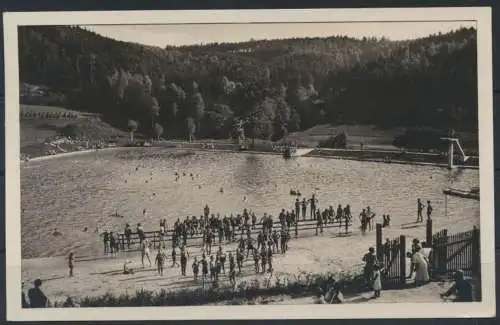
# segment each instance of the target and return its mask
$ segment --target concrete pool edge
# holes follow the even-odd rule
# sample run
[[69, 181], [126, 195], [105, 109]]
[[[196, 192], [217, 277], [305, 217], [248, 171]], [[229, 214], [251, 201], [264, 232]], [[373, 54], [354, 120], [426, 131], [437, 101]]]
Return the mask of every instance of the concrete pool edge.
[[[35, 161], [40, 161], [91, 153], [98, 153], [104, 151], [132, 149], [145, 148], [186, 149], [196, 151], [224, 152], [243, 153], [281, 155], [281, 153], [273, 151], [251, 150], [247, 150], [243, 151], [235, 149], [211, 148], [196, 147], [202, 143], [175, 142], [178, 146], [170, 146], [173, 144], [159, 144], [148, 147], [138, 147], [124, 146], [95, 149], [82, 150], [35, 157], [28, 160], [21, 160], [21, 164], [24, 164]], [[371, 158], [352, 156], [342, 156], [337, 154], [342, 153], [350, 153], [363, 152], [358, 150], [344, 149], [335, 149], [315, 148], [314, 150], [303, 157], [326, 158], [330, 159], [347, 160], [366, 162], [412, 165], [419, 166], [432, 166], [444, 168], [448, 168], [448, 163], [440, 163], [399, 159], [392, 159], [388, 160], [381, 158]], [[408, 151], [406, 154], [414, 155], [422, 158], [430, 156], [435, 157], [435, 154], [432, 154]], [[395, 153], [395, 151], [379, 150], [372, 150], [366, 150], [373, 153]], [[459, 168], [467, 169], [479, 170], [479, 166], [464, 165]]]

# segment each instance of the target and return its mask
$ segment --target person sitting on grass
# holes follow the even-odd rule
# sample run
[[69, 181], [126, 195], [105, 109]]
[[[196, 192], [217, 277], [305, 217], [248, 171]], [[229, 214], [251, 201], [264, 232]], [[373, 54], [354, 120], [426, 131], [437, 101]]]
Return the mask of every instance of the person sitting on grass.
[[126, 275], [130, 274], [134, 274], [134, 269], [127, 266], [133, 262], [129, 260], [128, 260], [124, 262], [123, 267], [123, 274], [127, 274]]
[[473, 302], [473, 290], [471, 282], [470, 284], [470, 279], [466, 279], [462, 270], [457, 270], [454, 274], [454, 282], [452, 286], [445, 292], [440, 294], [441, 298], [448, 297], [453, 294], [455, 295], [453, 302]]
[[330, 301], [331, 304], [342, 304], [344, 301], [344, 297], [339, 283], [337, 282], [335, 282], [332, 287], [329, 301]]
[[48, 299], [40, 288], [42, 282], [39, 278], [34, 281], [34, 288], [32, 288], [28, 291], [28, 295], [30, 302], [31, 309], [32, 308], [43, 308], [50, 307], [50, 303], [49, 299]]
[[315, 300], [315, 304], [327, 304], [323, 290], [320, 286], [319, 288], [318, 286]]
[[68, 296], [66, 300], [63, 304], [63, 307], [68, 308], [72, 308], [70, 307], [76, 308], [80, 307], [80, 304], [77, 303], [73, 297], [69, 296]]

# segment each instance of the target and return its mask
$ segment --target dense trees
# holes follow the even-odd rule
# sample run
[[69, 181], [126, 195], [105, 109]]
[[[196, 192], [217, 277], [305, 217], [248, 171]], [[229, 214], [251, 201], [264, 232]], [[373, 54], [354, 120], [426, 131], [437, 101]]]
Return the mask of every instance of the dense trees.
[[[146, 134], [158, 136], [159, 125], [164, 136], [189, 138], [212, 137], [219, 138], [232, 136], [234, 119], [243, 119], [247, 136], [277, 140], [289, 133], [325, 123], [344, 123], [373, 124], [385, 127], [400, 126], [466, 130], [477, 130], [477, 98], [476, 33], [475, 29], [462, 29], [441, 35], [434, 35], [418, 40], [393, 42], [385, 39], [366, 38], [358, 40], [341, 36], [282, 40], [254, 41], [236, 44], [212, 44], [196, 46], [157, 48], [116, 41], [76, 27], [19, 27], [20, 72], [22, 81], [49, 87], [52, 91], [65, 94], [70, 108], [102, 113], [104, 119], [132, 133], [137, 129]], [[134, 120], [135, 128], [131, 128], [129, 120]]]

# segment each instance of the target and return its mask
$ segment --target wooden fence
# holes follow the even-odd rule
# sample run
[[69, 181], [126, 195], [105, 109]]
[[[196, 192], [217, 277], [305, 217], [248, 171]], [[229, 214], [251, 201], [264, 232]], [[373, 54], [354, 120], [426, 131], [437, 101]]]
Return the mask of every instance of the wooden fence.
[[[290, 228], [290, 234], [292, 237], [302, 237], [321, 234], [321, 227], [317, 227], [316, 220], [299, 220], [296, 225], [294, 223]], [[168, 245], [168, 242], [172, 243], [173, 233], [173, 229], [168, 229], [163, 236], [160, 235], [160, 231], [144, 231], [146, 238], [152, 243], [154, 248], [158, 248], [160, 244]], [[119, 234], [119, 243], [121, 250], [128, 251], [139, 250], [140, 239], [138, 233], [134, 231], [128, 239], [123, 232]], [[339, 235], [349, 235], [350, 231], [349, 230], [352, 226], [352, 221], [346, 222], [333, 221], [323, 225], [322, 229], [338, 228], [339, 232]], [[188, 233], [186, 244], [186, 246], [202, 246], [203, 234], [199, 232], [197, 233]], [[260, 222], [250, 229], [250, 235], [257, 235], [262, 229], [262, 224]], [[225, 236], [220, 243], [217, 232], [213, 245], [216, 245], [226, 243]], [[279, 222], [274, 222], [272, 228], [279, 231], [281, 226]], [[242, 233], [245, 235], [240, 229], [236, 231], [235, 238], [238, 239]], [[177, 239], [182, 243], [182, 238]]]
[[459, 269], [463, 270], [466, 276], [479, 276], [481, 263], [480, 256], [480, 230], [475, 227], [472, 230], [449, 235], [446, 228], [434, 234], [432, 238], [432, 248], [431, 265], [434, 276], [448, 276]]
[[382, 244], [382, 224], [376, 224], [376, 249], [377, 259], [383, 266], [382, 279], [384, 288], [398, 288], [403, 287], [406, 283], [406, 236], [402, 235]]
[[[432, 219], [427, 220], [426, 239], [423, 246], [431, 249], [429, 259], [431, 276], [434, 278], [447, 277], [459, 269], [463, 270], [466, 276], [479, 276], [481, 271], [480, 268], [480, 233], [478, 228], [474, 227], [472, 230], [449, 235], [447, 229], [443, 229], [436, 233], [432, 233]], [[377, 223], [376, 234], [376, 246], [377, 258], [382, 264], [384, 268], [384, 273], [383, 281], [385, 287], [401, 287], [406, 285], [407, 263], [406, 240], [406, 236], [400, 236], [385, 243], [382, 243], [382, 225]]]

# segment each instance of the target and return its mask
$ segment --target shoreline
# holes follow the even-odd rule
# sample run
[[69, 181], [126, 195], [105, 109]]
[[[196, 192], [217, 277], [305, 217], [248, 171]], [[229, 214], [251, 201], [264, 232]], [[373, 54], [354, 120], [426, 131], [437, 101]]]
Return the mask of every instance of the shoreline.
[[[449, 168], [447, 163], [424, 161], [428, 160], [445, 159], [440, 154], [411, 151], [398, 151], [383, 149], [367, 149], [363, 150], [355, 149], [340, 149], [314, 148], [314, 150], [302, 157], [327, 158], [332, 159], [379, 163], [398, 164], [421, 166], [432, 166], [444, 168]], [[256, 149], [240, 150], [236, 148], [236, 145], [228, 143], [217, 143], [197, 142], [193, 143], [178, 141], [165, 141], [161, 143], [154, 143], [151, 147], [133, 146], [120, 146], [97, 149], [92, 149], [59, 153], [52, 155], [39, 156], [31, 158], [27, 161], [21, 159], [21, 164], [28, 163], [34, 161], [41, 161], [89, 153], [121, 149], [121, 150], [133, 148], [158, 148], [185, 149], [199, 151], [225, 152], [242, 153], [281, 155], [281, 152], [275, 151], [270, 148], [265, 148], [266, 146]], [[477, 161], [477, 165], [464, 165], [459, 167], [463, 169], [479, 170], [479, 158], [473, 155], [470, 159]], [[208, 148], [202, 147], [207, 144], [211, 144], [214, 148]], [[399, 159], [393, 159], [396, 155]]]

